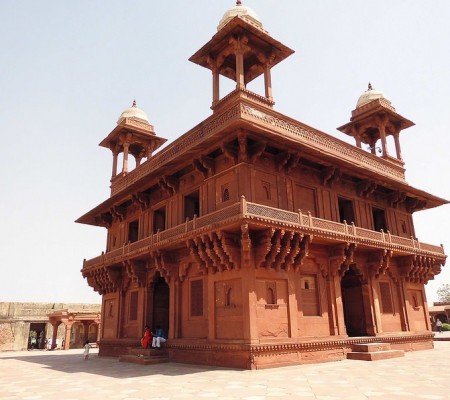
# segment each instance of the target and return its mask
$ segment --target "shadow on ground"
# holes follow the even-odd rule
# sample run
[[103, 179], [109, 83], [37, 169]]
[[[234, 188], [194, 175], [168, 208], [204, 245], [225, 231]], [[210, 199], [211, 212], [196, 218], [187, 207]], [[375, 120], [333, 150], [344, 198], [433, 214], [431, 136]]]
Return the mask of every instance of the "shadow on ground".
[[9, 353], [1, 355], [0, 360], [15, 360], [32, 364], [40, 364], [45, 368], [70, 374], [83, 372], [87, 374], [93, 374], [122, 379], [155, 375], [176, 376], [188, 374], [204, 373], [206, 371], [233, 371], [233, 369], [186, 364], [172, 363], [173, 362], [149, 365], [141, 365], [129, 363], [119, 362], [117, 358], [111, 357], [99, 357], [96, 350], [90, 354], [89, 360], [85, 360], [81, 350], [71, 350], [67, 351], [38, 351]]

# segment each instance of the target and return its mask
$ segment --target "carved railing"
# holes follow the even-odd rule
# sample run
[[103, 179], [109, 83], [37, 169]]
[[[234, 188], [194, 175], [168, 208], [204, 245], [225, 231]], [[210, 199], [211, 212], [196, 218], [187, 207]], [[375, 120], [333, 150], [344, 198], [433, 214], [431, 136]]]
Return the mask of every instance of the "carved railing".
[[290, 119], [270, 110], [266, 110], [244, 104], [242, 104], [243, 113], [254, 119], [272, 127], [274, 132], [278, 131], [284, 135], [294, 138], [304, 144], [323, 153], [327, 153], [334, 157], [365, 169], [369, 170], [398, 181], [405, 182], [405, 171], [401, 162], [397, 160], [393, 161], [377, 157], [361, 149], [301, 123]]
[[87, 269], [106, 263], [118, 262], [127, 258], [155, 250], [171, 242], [183, 241], [187, 238], [205, 231], [207, 232], [232, 226], [243, 219], [251, 225], [261, 224], [267, 226], [275, 226], [305, 232], [314, 236], [330, 238], [337, 242], [349, 242], [360, 243], [378, 248], [386, 248], [400, 251], [404, 253], [429, 255], [444, 260], [446, 256], [443, 247], [420, 242], [412, 237], [408, 238], [391, 235], [389, 232], [377, 231], [357, 227], [352, 224], [342, 223], [312, 217], [310, 213], [293, 212], [246, 201], [243, 197], [240, 202], [201, 217], [197, 217], [184, 223], [149, 236], [133, 243], [128, 243], [121, 247], [108, 252], [84, 262], [83, 269]]
[[[290, 137], [311, 148], [321, 152], [329, 154], [335, 158], [398, 181], [405, 182], [404, 168], [398, 160], [387, 160], [373, 155], [357, 147], [278, 113], [267, 106], [268, 99], [248, 91], [238, 91], [241, 102], [222, 112], [215, 113], [136, 168], [123, 176], [118, 176], [112, 181], [111, 194], [115, 195], [162, 166], [168, 163], [199, 144], [213, 135], [227, 124], [236, 119], [245, 119], [268, 126], [279, 134]], [[234, 90], [229, 96], [237, 96]], [[220, 101], [225, 101], [226, 97]]]

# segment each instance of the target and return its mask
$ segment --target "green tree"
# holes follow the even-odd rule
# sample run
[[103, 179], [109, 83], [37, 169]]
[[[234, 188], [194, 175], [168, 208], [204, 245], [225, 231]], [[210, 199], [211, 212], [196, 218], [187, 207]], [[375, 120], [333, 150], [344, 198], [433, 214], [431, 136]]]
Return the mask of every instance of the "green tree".
[[437, 291], [439, 302], [450, 302], [450, 284], [444, 284], [440, 286]]

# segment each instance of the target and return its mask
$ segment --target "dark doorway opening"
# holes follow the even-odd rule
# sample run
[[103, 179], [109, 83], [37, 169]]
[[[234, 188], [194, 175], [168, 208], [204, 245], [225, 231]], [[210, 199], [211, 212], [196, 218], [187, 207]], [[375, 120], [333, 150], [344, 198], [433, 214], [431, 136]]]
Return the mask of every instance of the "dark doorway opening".
[[28, 349], [41, 349], [45, 348], [46, 336], [46, 323], [32, 323], [34, 322], [30, 323], [30, 328], [28, 342]]
[[155, 283], [153, 295], [153, 316], [152, 320], [154, 329], [159, 324], [168, 335], [169, 323], [169, 293], [170, 295], [169, 287], [161, 276], [156, 278]]
[[184, 216], [186, 220], [186, 218], [193, 219], [195, 215], [196, 216], [199, 217], [200, 215], [200, 209], [199, 192], [198, 190], [184, 197]]
[[350, 336], [367, 336], [367, 329], [365, 321], [365, 315], [363, 303], [363, 297], [361, 279], [354, 267], [351, 267], [344, 275], [341, 282], [341, 286], [344, 312], [344, 317], [347, 333]]
[[350, 200], [342, 198], [338, 198], [339, 216], [341, 224], [345, 222], [344, 221], [349, 224], [354, 223], [355, 221], [353, 202]]
[[373, 208], [372, 210], [374, 226], [374, 230], [377, 231], [383, 230], [385, 233], [388, 229], [386, 221], [385, 211], [383, 209]]

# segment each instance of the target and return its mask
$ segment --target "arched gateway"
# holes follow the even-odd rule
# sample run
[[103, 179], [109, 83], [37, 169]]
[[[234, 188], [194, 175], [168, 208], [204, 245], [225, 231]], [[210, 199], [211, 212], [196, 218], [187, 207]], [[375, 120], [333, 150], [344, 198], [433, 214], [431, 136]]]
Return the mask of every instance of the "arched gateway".
[[[349, 123], [338, 129], [356, 139], [354, 146], [275, 111], [272, 93], [272, 69], [294, 52], [271, 36], [255, 13], [239, 1], [225, 13], [214, 36], [189, 59], [212, 72], [212, 114], [155, 154], [166, 139], [158, 137], [146, 114], [134, 104], [121, 114], [116, 126], [99, 145], [112, 150], [111, 196], [76, 222], [106, 227], [108, 236], [106, 250], [83, 264], [82, 273], [90, 285], [103, 296], [101, 355], [119, 355], [139, 345], [145, 323], [159, 324], [168, 329], [167, 353], [172, 360], [250, 369], [274, 366], [343, 359], [354, 342], [387, 341], [397, 348], [416, 349], [433, 347], [424, 284], [439, 273], [447, 258], [442, 247], [418, 242], [414, 227], [413, 212], [446, 204], [445, 200], [408, 185], [400, 145], [400, 132], [414, 124], [399, 114], [383, 93], [369, 86], [357, 102]], [[221, 93], [220, 82], [228, 78], [236, 84], [230, 93]], [[248, 84], [259, 79], [263, 94], [250, 91]], [[395, 153], [390, 155], [387, 140], [394, 139]], [[128, 164], [132, 155], [136, 163]]]

